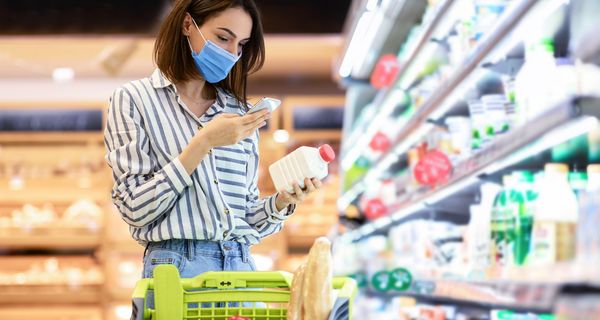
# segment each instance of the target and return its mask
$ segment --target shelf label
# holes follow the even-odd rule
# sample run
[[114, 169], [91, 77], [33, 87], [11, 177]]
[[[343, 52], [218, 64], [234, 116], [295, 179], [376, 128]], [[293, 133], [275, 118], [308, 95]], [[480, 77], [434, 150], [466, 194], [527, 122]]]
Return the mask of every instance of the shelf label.
[[391, 281], [393, 289], [397, 291], [406, 291], [411, 287], [413, 278], [411, 273], [407, 269], [403, 268], [398, 268], [391, 271], [390, 272]]
[[387, 208], [381, 199], [375, 198], [377, 199], [371, 199], [367, 201], [365, 208], [365, 216], [370, 220], [374, 220], [383, 216], [387, 214]]
[[371, 280], [371, 284], [375, 290], [382, 292], [384, 292], [388, 291], [392, 288], [392, 284], [391, 277], [389, 272], [385, 270], [383, 270], [374, 274]]
[[446, 182], [448, 179], [452, 170], [452, 165], [447, 155], [442, 152], [434, 150], [427, 153], [416, 165], [413, 172], [416, 180], [421, 184], [429, 186], [435, 186]]
[[377, 63], [371, 77], [370, 82], [375, 88], [380, 89], [390, 86], [393, 81], [397, 75], [399, 71], [399, 64], [397, 59], [395, 55], [391, 54], [388, 54], [381, 57]]

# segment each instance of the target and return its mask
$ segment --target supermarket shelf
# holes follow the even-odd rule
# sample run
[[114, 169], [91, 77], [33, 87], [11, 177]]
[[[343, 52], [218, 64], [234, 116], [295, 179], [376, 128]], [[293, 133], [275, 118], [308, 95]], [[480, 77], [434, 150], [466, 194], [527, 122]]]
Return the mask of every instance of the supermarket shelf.
[[500, 308], [541, 313], [552, 312], [560, 295], [568, 290], [572, 291], [576, 288], [576, 292], [597, 292], [600, 288], [600, 273], [595, 266], [566, 263], [542, 268], [528, 267], [516, 267], [503, 270], [490, 270], [489, 279], [481, 281], [458, 279], [420, 279], [413, 281], [409, 290], [403, 292], [393, 291], [385, 292], [367, 291], [367, 294], [384, 298], [391, 298], [397, 296], [410, 296], [420, 300], [457, 305], [469, 305], [492, 309]]
[[460, 280], [415, 280], [408, 291], [402, 292], [395, 291], [383, 292], [367, 291], [368, 295], [383, 298], [390, 298], [404, 296], [408, 296], [425, 302], [467, 306], [475, 306], [487, 309], [510, 309], [516, 311], [523, 311], [541, 313], [552, 312], [553, 306], [561, 290], [561, 286], [552, 284], [517, 283], [507, 282], [470, 281]]
[[[393, 82], [393, 85], [379, 92], [375, 98], [373, 104], [375, 106], [387, 105], [387, 107], [383, 108], [377, 112], [375, 118], [365, 122], [367, 124], [373, 122], [379, 122], [390, 115], [393, 112], [394, 102], [387, 103], [393, 98], [393, 94], [396, 89], [394, 87], [406, 73], [410, 68], [429, 40], [432, 34], [441, 23], [446, 14], [454, 2], [454, 0], [446, 0], [438, 9], [431, 21], [419, 36], [415, 44], [411, 49], [405, 62], [401, 62], [401, 68]], [[345, 150], [341, 160], [342, 165], [355, 162], [358, 158], [363, 150], [367, 147], [371, 139], [377, 131], [376, 127], [372, 126], [369, 128], [362, 127], [357, 129], [349, 135], [348, 141], [357, 141], [349, 150]]]
[[75, 286], [71, 287], [67, 285], [53, 285], [49, 286], [43, 285], [23, 285], [21, 286], [0, 286], [0, 305], [5, 304], [42, 304], [89, 303], [100, 303], [102, 298], [102, 285], [93, 285]]
[[3, 249], [93, 249], [101, 246], [101, 231], [92, 232], [85, 229], [79, 229], [77, 234], [71, 230], [59, 230], [55, 229], [44, 232], [41, 229], [34, 232], [28, 232], [23, 230], [11, 229], [8, 233], [0, 229], [0, 248]]
[[[389, 158], [405, 153], [417, 139], [422, 137], [430, 125], [428, 121], [434, 113], [439, 113], [444, 101], [452, 95], [455, 91], [490, 55], [499, 42], [506, 38], [511, 33], [521, 20], [537, 2], [536, 0], [521, 0], [517, 5], [507, 12], [499, 22], [498, 26], [479, 44], [447, 81], [443, 82], [422, 107], [418, 109], [401, 130], [393, 143], [395, 147], [380, 157], [378, 162], [373, 167], [372, 172], [383, 172], [385, 166], [391, 165]], [[366, 187], [365, 181], [367, 177], [363, 176], [342, 196], [342, 203], [348, 204], [362, 193]], [[359, 150], [364, 150], [367, 144], [357, 144], [355, 148]], [[351, 158], [354, 162], [361, 152], [354, 152], [356, 158]], [[370, 139], [370, 135], [364, 135]]]
[[573, 97], [548, 110], [533, 121], [537, 125], [518, 128], [498, 138], [486, 147], [460, 163], [454, 168], [452, 177], [447, 183], [434, 189], [414, 195], [408, 199], [398, 203], [391, 208], [392, 215], [378, 219], [344, 235], [342, 239], [348, 241], [358, 241], [365, 237], [384, 231], [395, 223], [403, 221], [408, 217], [430, 208], [435, 204], [461, 190], [478, 182], [480, 178], [525, 160], [529, 157], [587, 132], [597, 124], [600, 117], [600, 98], [584, 97]]

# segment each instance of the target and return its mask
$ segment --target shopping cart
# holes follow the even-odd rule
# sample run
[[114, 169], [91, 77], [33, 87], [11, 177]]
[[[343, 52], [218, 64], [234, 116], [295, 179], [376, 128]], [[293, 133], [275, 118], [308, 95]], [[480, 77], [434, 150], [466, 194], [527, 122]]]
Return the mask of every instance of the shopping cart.
[[[154, 269], [154, 278], [138, 280], [133, 296], [133, 305], [132, 320], [178, 320], [182, 319], [197, 320], [228, 320], [236, 316], [256, 320], [286, 320], [287, 304], [290, 298], [290, 290], [293, 275], [285, 272], [208, 272], [191, 279], [181, 279], [178, 272], [177, 268], [172, 265], [160, 265]], [[334, 278], [333, 285], [336, 296], [334, 307], [328, 320], [351, 320], [352, 302], [357, 290], [356, 282], [350, 278]], [[149, 308], [146, 303], [146, 297], [149, 290], [154, 290], [154, 301], [155, 309]]]

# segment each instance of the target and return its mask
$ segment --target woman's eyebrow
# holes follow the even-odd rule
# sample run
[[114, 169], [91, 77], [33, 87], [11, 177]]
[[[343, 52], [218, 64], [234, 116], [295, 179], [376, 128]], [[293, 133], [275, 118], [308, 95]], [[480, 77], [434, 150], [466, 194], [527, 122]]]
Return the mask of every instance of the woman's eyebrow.
[[[227, 28], [223, 27], [219, 27], [218, 29], [222, 30], [230, 34], [233, 38], [237, 38], [237, 36], [234, 32]], [[243, 39], [243, 40], [247, 40], [250, 38], [245, 38], [247, 39]]]

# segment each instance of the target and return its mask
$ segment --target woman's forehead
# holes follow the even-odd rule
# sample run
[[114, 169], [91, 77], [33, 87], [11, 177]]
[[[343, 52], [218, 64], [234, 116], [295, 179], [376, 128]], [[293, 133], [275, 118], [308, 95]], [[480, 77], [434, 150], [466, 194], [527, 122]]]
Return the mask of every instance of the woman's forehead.
[[249, 38], [252, 30], [252, 20], [249, 14], [241, 8], [237, 7], [227, 9], [208, 19], [205, 23], [206, 26], [212, 28], [225, 28], [230, 30], [236, 35], [238, 39], [244, 39]]

